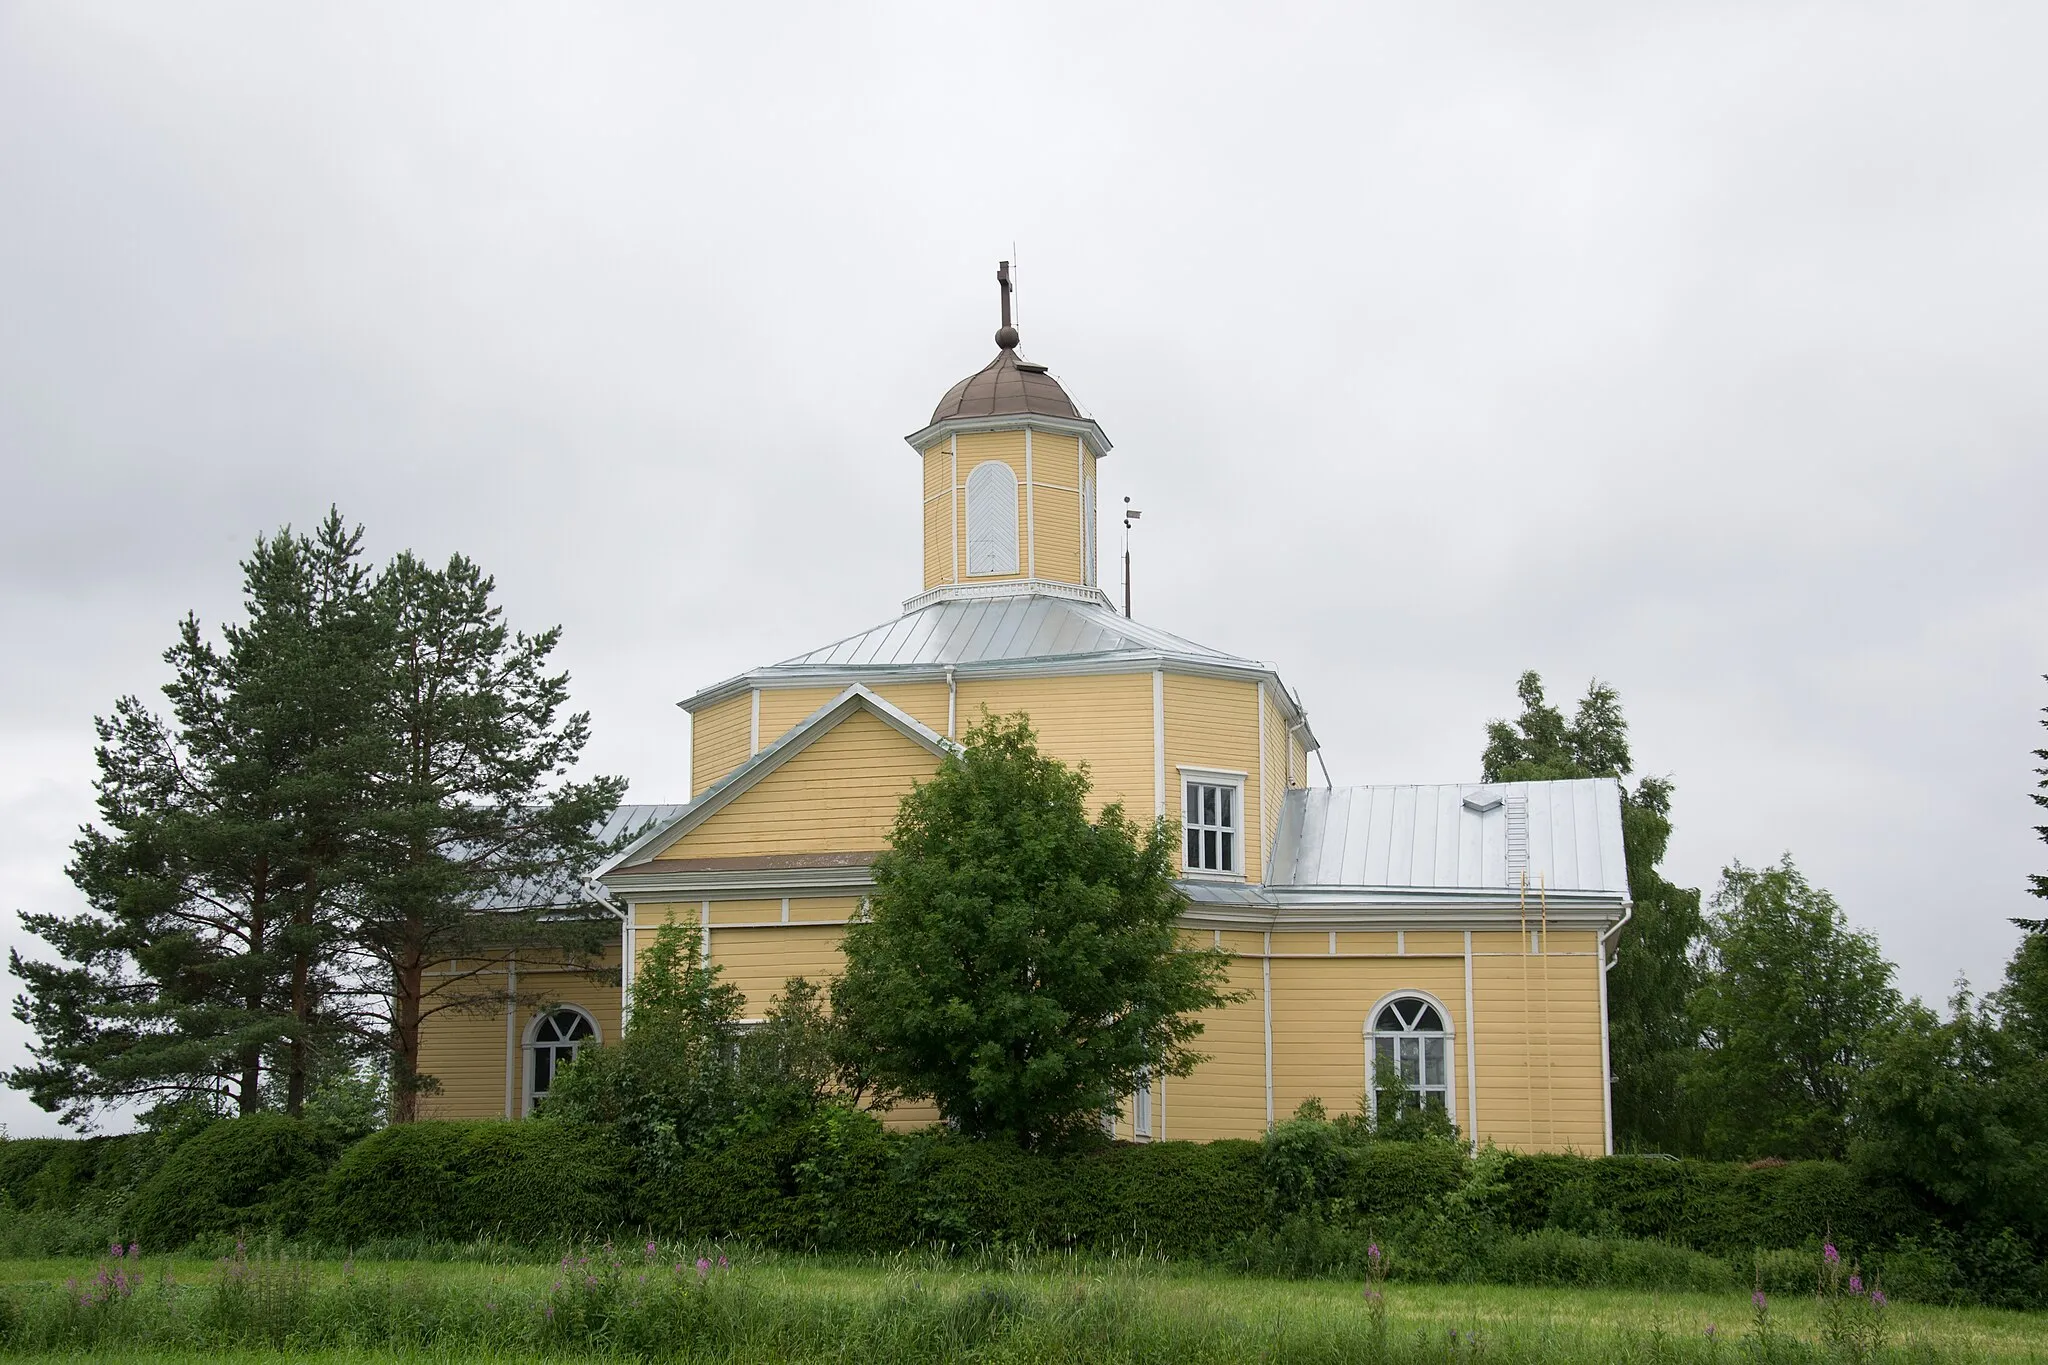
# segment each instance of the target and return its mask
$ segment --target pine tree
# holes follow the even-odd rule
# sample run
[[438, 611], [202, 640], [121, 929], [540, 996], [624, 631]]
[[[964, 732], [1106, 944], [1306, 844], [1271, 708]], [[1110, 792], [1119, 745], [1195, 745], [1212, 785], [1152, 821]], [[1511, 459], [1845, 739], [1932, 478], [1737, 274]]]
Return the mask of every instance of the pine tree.
[[[1658, 871], [1672, 833], [1670, 779], [1647, 776], [1622, 789], [1623, 838], [1633, 912], [1619, 939], [1608, 979], [1610, 1052], [1613, 1069], [1613, 1109], [1617, 1147], [1690, 1152], [1697, 1142], [1698, 1118], [1684, 1104], [1680, 1081], [1698, 1044], [1686, 1005], [1699, 983], [1695, 952], [1705, 928], [1698, 890], [1675, 886]], [[1541, 676], [1530, 670], [1516, 683], [1523, 710], [1515, 722], [1490, 721], [1482, 761], [1482, 780], [1491, 782], [1629, 777], [1633, 761], [1619, 694], [1595, 679], [1569, 719], [1546, 699]]]
[[223, 631], [225, 649], [215, 648], [190, 616], [166, 655], [168, 719], [129, 696], [96, 723], [100, 826], [83, 829], [68, 872], [90, 907], [82, 914], [25, 916], [27, 928], [59, 951], [61, 964], [9, 959], [26, 988], [14, 1012], [36, 1032], [35, 1065], [12, 1072], [8, 1082], [73, 1123], [85, 1123], [101, 1108], [127, 1102], [194, 1100], [248, 1114], [266, 1102], [266, 1070], [286, 1072], [283, 1101], [294, 1113], [303, 1102], [320, 1046], [338, 1033], [325, 1009], [344, 852], [346, 811], [359, 782], [337, 740], [359, 729], [363, 649], [371, 628], [363, 610], [360, 536], [332, 514], [314, 535], [261, 538], [243, 568], [247, 619]]
[[350, 935], [363, 1033], [388, 1058], [393, 1121], [415, 1118], [419, 1096], [436, 1086], [419, 1068], [422, 1027], [440, 1012], [504, 1008], [507, 964], [592, 970], [597, 953], [617, 936], [614, 920], [591, 913], [578, 879], [603, 853], [593, 836], [624, 794], [623, 778], [567, 779], [590, 735], [587, 713], [564, 714], [569, 679], [546, 668], [561, 629], [530, 636], [510, 633], [492, 600], [494, 581], [460, 555], [438, 570], [403, 552], [378, 577], [372, 595], [386, 640], [377, 685], [373, 794], [360, 819], [354, 855], [357, 897]]

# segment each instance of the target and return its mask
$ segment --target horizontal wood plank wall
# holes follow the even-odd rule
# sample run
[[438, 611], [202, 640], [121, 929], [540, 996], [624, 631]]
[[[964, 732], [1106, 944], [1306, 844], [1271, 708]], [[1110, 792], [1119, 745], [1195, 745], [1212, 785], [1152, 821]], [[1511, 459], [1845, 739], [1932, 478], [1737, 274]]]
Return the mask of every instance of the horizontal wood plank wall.
[[763, 1017], [776, 997], [782, 993], [789, 979], [800, 976], [823, 988], [844, 969], [840, 945], [844, 927], [813, 924], [786, 926], [712, 929], [711, 961], [721, 969], [721, 980], [740, 989], [745, 998], [744, 1016], [754, 1018]]
[[[421, 1114], [428, 1118], [502, 1118], [506, 1110], [506, 1023], [503, 1005], [478, 1012], [445, 1010], [429, 1017], [422, 1025], [421, 1070], [439, 1080], [441, 1092], [422, 1097]], [[590, 1013], [604, 1042], [616, 1041], [620, 1031], [620, 992], [615, 978], [575, 971], [521, 971], [517, 974], [519, 993], [526, 998], [518, 1007], [514, 1022], [515, 1068], [518, 1078], [512, 1113], [523, 1114], [528, 1065], [524, 1046], [529, 1026], [542, 1007], [571, 1003]], [[620, 950], [611, 946], [593, 965], [599, 973], [616, 973]], [[504, 975], [498, 971], [489, 978], [495, 991], [504, 991]]]
[[[1285, 719], [1270, 688], [1263, 691], [1262, 733], [1267, 787], [1261, 799], [1261, 847], [1266, 850], [1277, 833], [1278, 823], [1286, 792], [1293, 783], [1293, 764]], [[1274, 875], [1284, 880], [1287, 869], [1274, 869]], [[1263, 853], [1259, 869], [1265, 867]]]
[[[421, 1117], [440, 1119], [502, 1118], [505, 1112], [506, 1030], [503, 1010], [474, 1014], [445, 1011], [422, 1022], [420, 1070], [439, 1083], [439, 1093], [420, 1096]], [[505, 987], [502, 973], [494, 979], [500, 992]]]
[[691, 782], [693, 798], [739, 766], [750, 756], [749, 745], [752, 720], [752, 696], [749, 691], [697, 711], [691, 715]]
[[1318, 1098], [1330, 1114], [1359, 1112], [1365, 1093], [1365, 1027], [1372, 1006], [1384, 995], [1401, 990], [1418, 990], [1434, 996], [1451, 1012], [1453, 1029], [1463, 1038], [1463, 958], [1351, 958], [1326, 956], [1277, 958], [1273, 962], [1275, 1086], [1275, 1119], [1286, 1119], [1305, 1099]]
[[924, 564], [924, 587], [928, 590], [952, 581], [954, 548], [951, 531], [953, 517], [952, 498], [951, 453], [948, 443], [942, 442], [925, 451], [923, 488]]
[[657, 856], [663, 858], [742, 856], [782, 853], [870, 852], [886, 849], [900, 799], [916, 781], [931, 776], [939, 760], [867, 711], [856, 711]]
[[[1245, 773], [1244, 804], [1248, 813], [1262, 808], [1258, 769], [1259, 765], [1258, 688], [1254, 682], [1168, 674], [1164, 678], [1168, 815], [1177, 819], [1185, 812], [1179, 767], [1185, 765]], [[1261, 878], [1264, 841], [1261, 832], [1240, 812], [1240, 822], [1245, 825], [1241, 867], [1252, 882]]]
[[[958, 524], [962, 556], [962, 582], [996, 582], [1025, 576], [1028, 565], [1025, 486], [1025, 434], [1021, 428], [1013, 431], [980, 432], [958, 435], [958, 476], [960, 488]], [[1009, 574], [970, 575], [966, 566], [967, 526], [966, 485], [974, 469], [988, 460], [999, 460], [1010, 466], [1017, 482], [1017, 571]]]
[[[1243, 1000], [1203, 1014], [1204, 1031], [1192, 1044], [1193, 1050], [1208, 1057], [1190, 1076], [1170, 1079], [1167, 1086], [1168, 1137], [1177, 1140], [1203, 1140], [1258, 1136], [1265, 1128], [1264, 1020], [1261, 961], [1255, 957], [1234, 957], [1229, 964], [1228, 990], [1246, 993]], [[1258, 935], [1245, 935], [1256, 944]]]
[[1604, 1119], [1600, 1056], [1599, 965], [1592, 932], [1553, 934], [1547, 951], [1537, 955], [1511, 948], [1528, 941], [1519, 934], [1475, 934], [1473, 972], [1478, 1027], [1479, 1105], [1484, 1134], [1504, 1146], [1529, 1151], [1575, 1151], [1597, 1154], [1604, 1149]]
[[871, 689], [885, 700], [939, 735], [947, 734], [948, 689], [944, 681], [888, 684]]
[[1083, 583], [1078, 438], [1033, 430], [1034, 519], [1037, 539], [1036, 576], [1041, 579], [1077, 584]]
[[844, 684], [813, 687], [785, 688], [762, 688], [760, 695], [760, 715], [759, 742], [764, 749], [782, 737], [791, 729], [845, 691]]
[[983, 705], [993, 714], [1029, 713], [1042, 751], [1069, 763], [1088, 762], [1093, 781], [1092, 806], [1097, 810], [1112, 801], [1123, 800], [1128, 814], [1141, 822], [1150, 820], [1153, 807], [1153, 737], [1152, 678], [1149, 672], [1066, 678], [962, 680], [959, 684], [959, 724], [962, 732], [979, 722]]

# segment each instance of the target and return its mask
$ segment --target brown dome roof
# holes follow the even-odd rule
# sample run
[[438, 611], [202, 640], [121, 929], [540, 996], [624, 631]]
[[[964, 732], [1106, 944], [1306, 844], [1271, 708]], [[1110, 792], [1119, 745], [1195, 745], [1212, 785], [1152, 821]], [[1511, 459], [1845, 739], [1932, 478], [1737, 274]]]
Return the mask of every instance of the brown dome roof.
[[[1028, 414], [1086, 420], [1078, 408], [1044, 366], [1020, 360], [1013, 345], [1003, 348], [995, 359], [984, 368], [953, 386], [940, 401], [932, 417], [932, 425], [954, 419]], [[1009, 337], [1014, 341], [1015, 331], [1009, 328]]]

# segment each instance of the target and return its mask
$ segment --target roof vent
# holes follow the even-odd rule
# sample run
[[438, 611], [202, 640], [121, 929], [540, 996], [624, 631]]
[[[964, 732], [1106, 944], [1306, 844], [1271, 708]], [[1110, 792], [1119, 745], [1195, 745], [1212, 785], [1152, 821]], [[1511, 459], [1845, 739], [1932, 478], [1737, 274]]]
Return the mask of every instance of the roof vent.
[[1502, 798], [1498, 793], [1483, 790], [1469, 793], [1463, 798], [1462, 804], [1465, 809], [1479, 814], [1483, 814], [1502, 806]]

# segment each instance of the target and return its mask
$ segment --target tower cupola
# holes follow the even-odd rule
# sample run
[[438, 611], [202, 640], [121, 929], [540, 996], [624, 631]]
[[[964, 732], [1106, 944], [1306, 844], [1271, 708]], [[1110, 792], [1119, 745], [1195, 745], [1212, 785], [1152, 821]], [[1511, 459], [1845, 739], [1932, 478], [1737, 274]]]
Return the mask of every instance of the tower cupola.
[[924, 461], [924, 598], [995, 595], [1043, 590], [1093, 598], [1100, 596], [1096, 574], [1096, 465], [1111, 447], [1100, 426], [1081, 410], [1045, 366], [1022, 358], [1020, 334], [1012, 319], [1012, 280], [1007, 260], [997, 270], [1002, 319], [995, 336], [998, 353], [990, 363], [952, 386], [941, 399], [928, 426], [906, 438]]

